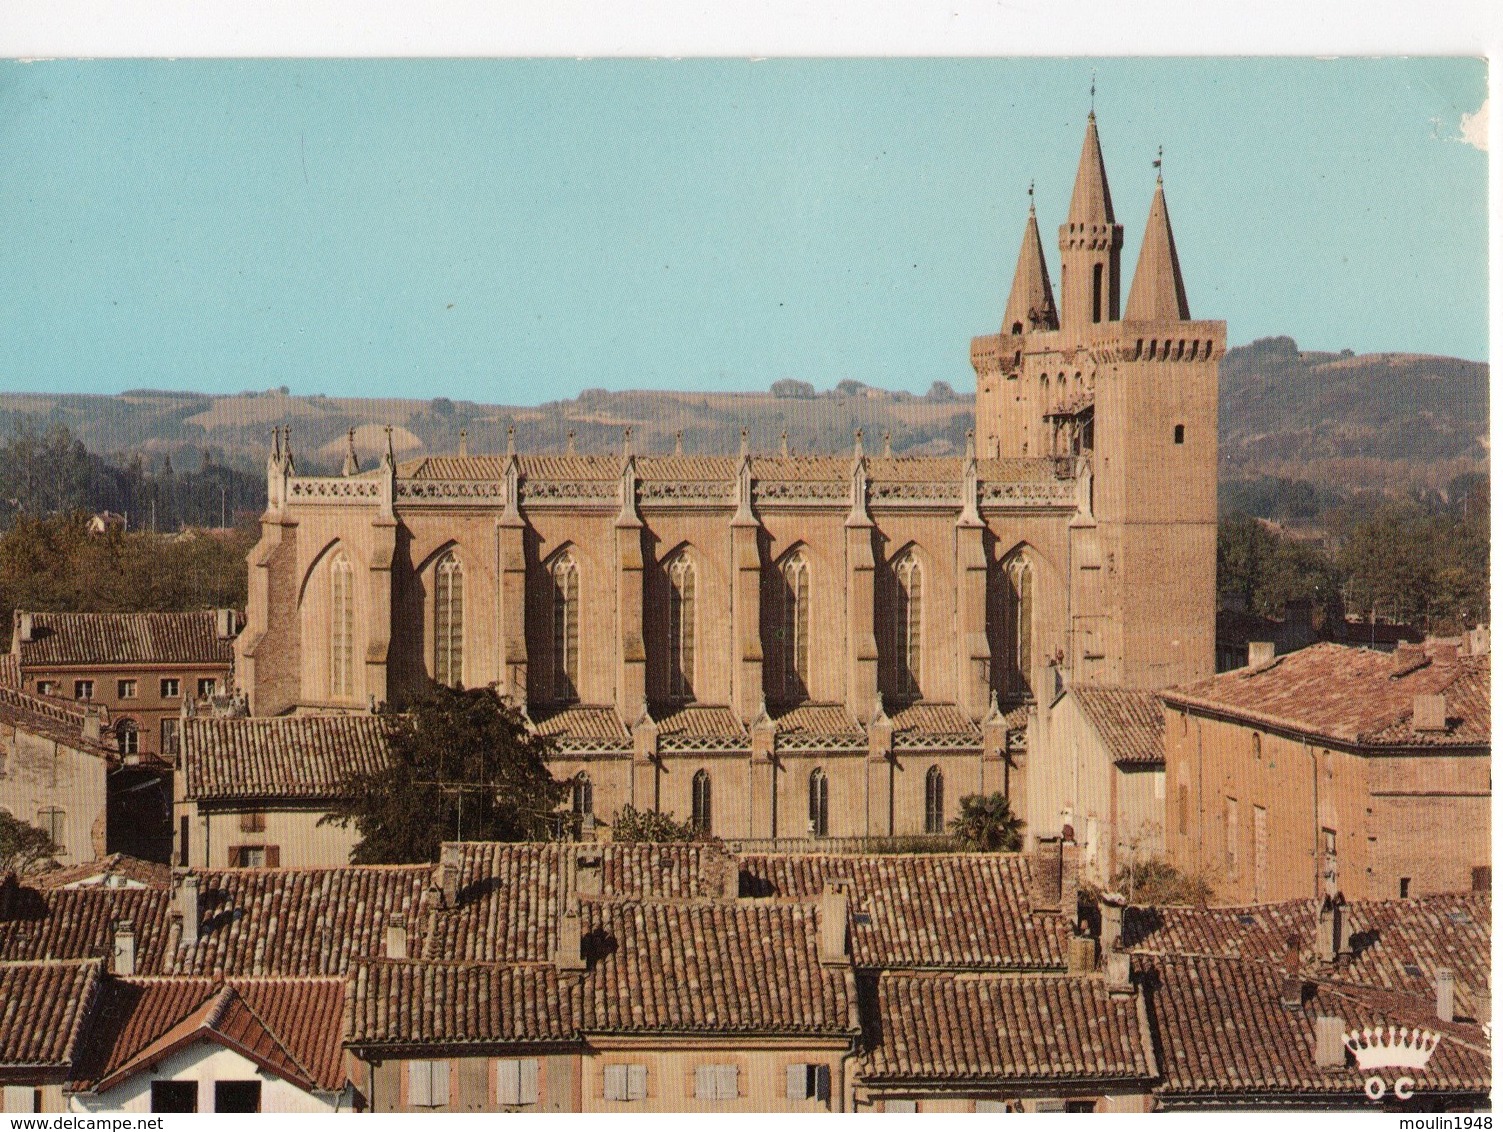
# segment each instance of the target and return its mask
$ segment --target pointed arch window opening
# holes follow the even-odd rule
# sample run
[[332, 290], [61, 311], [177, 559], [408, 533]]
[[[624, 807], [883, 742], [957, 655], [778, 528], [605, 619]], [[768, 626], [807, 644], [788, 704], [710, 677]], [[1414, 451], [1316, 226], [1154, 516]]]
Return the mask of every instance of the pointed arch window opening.
[[925, 822], [924, 829], [926, 834], [940, 834], [944, 832], [944, 780], [943, 773], [937, 765], [933, 765], [928, 770], [925, 781]]
[[922, 569], [916, 555], [909, 551], [896, 561], [893, 568], [894, 594], [891, 658], [892, 674], [890, 684], [891, 693], [898, 701], [911, 701], [921, 698], [923, 584]]
[[553, 694], [556, 701], [564, 703], [578, 702], [579, 668], [579, 619], [580, 607], [578, 567], [571, 556], [566, 553], [555, 560], [551, 570], [553, 586], [552, 604], [553, 608], [552, 660]]
[[994, 611], [1001, 621], [1001, 642], [1002, 678], [998, 691], [1004, 700], [1014, 703], [1032, 701], [1033, 693], [1030, 682], [1033, 657], [1033, 568], [1025, 555], [1018, 553], [1003, 562], [998, 573], [1000, 608]]
[[463, 674], [464, 579], [462, 563], [452, 551], [445, 553], [438, 563], [435, 572], [434, 661], [434, 678], [438, 683], [448, 686], [462, 685]]
[[700, 769], [695, 774], [692, 781], [691, 816], [691, 823], [695, 830], [702, 834], [709, 834], [712, 829], [712, 799], [711, 780], [706, 770]]
[[681, 702], [694, 700], [696, 615], [696, 573], [692, 562], [682, 553], [672, 563], [669, 569], [668, 621], [668, 692], [670, 699]]
[[808, 699], [809, 692], [810, 572], [807, 560], [801, 553], [795, 553], [785, 560], [781, 569], [781, 615], [778, 630], [780, 661], [780, 697], [784, 703], [796, 703]]
[[815, 768], [811, 773], [809, 781], [808, 831], [811, 837], [822, 838], [828, 836], [829, 827], [828, 779], [822, 768]]
[[588, 773], [581, 771], [573, 779], [571, 801], [573, 814], [578, 818], [582, 818], [593, 815], [593, 785]]
[[330, 564], [330, 698], [351, 698], [354, 693], [353, 671], [354, 649], [353, 565], [343, 552], [338, 552]]

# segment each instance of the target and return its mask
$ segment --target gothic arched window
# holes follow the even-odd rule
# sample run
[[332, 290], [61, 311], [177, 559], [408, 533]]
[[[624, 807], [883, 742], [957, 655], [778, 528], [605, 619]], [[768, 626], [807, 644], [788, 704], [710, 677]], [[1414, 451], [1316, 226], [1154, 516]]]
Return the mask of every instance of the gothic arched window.
[[593, 814], [593, 784], [587, 772], [581, 771], [575, 777], [572, 783], [572, 811], [578, 817]]
[[892, 613], [892, 694], [899, 699], [917, 698], [921, 694], [922, 640], [922, 571], [916, 555], [911, 550], [904, 553], [893, 565], [894, 591], [894, 607]]
[[1027, 557], [1020, 552], [1011, 555], [994, 570], [989, 578], [988, 626], [991, 639], [993, 662], [993, 686], [1001, 700], [1015, 702], [1032, 698], [1030, 681], [1033, 658], [1033, 569]]
[[332, 698], [345, 698], [353, 696], [354, 629], [353, 566], [342, 551], [336, 554], [330, 565], [330, 693]]
[[668, 572], [669, 585], [668, 606], [668, 655], [669, 669], [668, 690], [670, 699], [686, 701], [694, 698], [695, 635], [696, 629], [696, 582], [694, 566], [686, 555], [680, 554], [672, 563]]
[[691, 823], [698, 832], [708, 834], [712, 827], [711, 781], [708, 774], [703, 768], [695, 773], [692, 783]]
[[784, 702], [795, 702], [807, 698], [809, 682], [810, 577], [809, 564], [802, 552], [794, 552], [781, 565], [781, 614], [778, 626], [781, 696]]
[[462, 564], [452, 551], [444, 553], [435, 570], [434, 673], [437, 683], [449, 686], [462, 685], [463, 665], [464, 581]]
[[925, 820], [924, 831], [928, 834], [938, 834], [944, 832], [944, 780], [942, 771], [936, 765], [930, 767], [926, 774], [925, 785]]
[[828, 779], [821, 768], [816, 768], [811, 774], [809, 780], [809, 833], [815, 837], [824, 837], [828, 835]]
[[556, 701], [569, 702], [578, 700], [579, 660], [579, 571], [572, 557], [566, 553], [555, 559], [551, 569], [553, 587], [552, 604], [553, 621], [552, 658], [553, 697]]

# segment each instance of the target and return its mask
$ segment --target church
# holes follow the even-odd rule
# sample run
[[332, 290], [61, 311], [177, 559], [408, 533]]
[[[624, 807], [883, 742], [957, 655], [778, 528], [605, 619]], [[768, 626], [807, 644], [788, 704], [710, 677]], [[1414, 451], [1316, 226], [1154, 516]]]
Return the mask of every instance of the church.
[[1051, 753], [1037, 719], [1072, 686], [1149, 691], [1214, 673], [1217, 377], [1226, 324], [1191, 318], [1160, 178], [1124, 306], [1121, 246], [1093, 112], [1059, 241], [1058, 301], [1032, 206], [999, 331], [972, 339], [976, 427], [961, 457], [908, 457], [868, 451], [860, 434], [837, 456], [732, 450], [720, 456], [636, 451], [628, 432], [617, 452], [537, 453], [505, 449], [397, 461], [391, 451], [363, 471], [352, 446], [341, 476], [298, 475], [289, 439], [278, 433], [267, 465], [268, 505], [250, 562], [247, 626], [236, 643], [236, 677], [254, 715], [360, 713], [419, 692], [429, 680], [498, 688], [556, 743], [555, 777], [573, 781], [573, 810], [586, 830], [628, 805], [663, 811], [741, 846], [943, 833], [964, 795], [1004, 791], [1034, 836], [1059, 835], [1064, 825], [1049, 795]]

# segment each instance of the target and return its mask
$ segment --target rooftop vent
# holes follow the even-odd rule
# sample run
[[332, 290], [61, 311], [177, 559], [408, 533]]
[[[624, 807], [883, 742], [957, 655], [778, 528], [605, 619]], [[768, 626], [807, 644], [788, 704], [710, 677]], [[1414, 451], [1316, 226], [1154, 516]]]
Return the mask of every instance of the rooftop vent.
[[1413, 719], [1414, 731], [1425, 732], [1442, 732], [1446, 730], [1446, 697], [1442, 694], [1422, 694], [1414, 696]]
[[1271, 663], [1275, 657], [1275, 644], [1271, 641], [1251, 641], [1248, 645], [1248, 666], [1256, 668]]

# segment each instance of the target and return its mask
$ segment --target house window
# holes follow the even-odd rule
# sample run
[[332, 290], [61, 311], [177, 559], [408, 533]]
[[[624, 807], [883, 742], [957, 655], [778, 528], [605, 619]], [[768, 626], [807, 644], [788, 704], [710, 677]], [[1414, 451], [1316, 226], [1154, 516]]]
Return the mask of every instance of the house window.
[[192, 1113], [197, 1111], [198, 1093], [198, 1081], [169, 1081], [159, 1080], [151, 1082], [151, 1112], [156, 1113]]
[[692, 800], [691, 823], [697, 831], [708, 834], [712, 827], [711, 782], [707, 771], [700, 769], [695, 774], [692, 781]]
[[74, 696], [77, 701], [92, 701], [94, 697], [94, 690], [95, 682], [91, 679], [80, 679], [74, 681]]
[[734, 1065], [705, 1065], [696, 1067], [695, 1082], [695, 1098], [701, 1100], [732, 1100], [738, 1097], [738, 1068]]
[[930, 834], [939, 834], [944, 832], [944, 780], [942, 771], [936, 766], [929, 767], [925, 781], [925, 833]]
[[1226, 865], [1228, 876], [1235, 880], [1238, 874], [1239, 858], [1239, 804], [1237, 799], [1229, 797], [1226, 800]]
[[824, 837], [828, 835], [828, 781], [824, 771], [817, 767], [810, 775], [809, 784], [809, 815], [808, 828], [811, 835], [817, 837]]
[[578, 700], [579, 572], [571, 556], [566, 553], [558, 558], [552, 568], [553, 590], [553, 690], [555, 699], [562, 702], [572, 702]]
[[37, 694], [43, 696], [50, 696], [56, 694], [56, 682], [48, 680], [39, 680], [36, 686]]
[[176, 698], [180, 696], [180, 680], [177, 678], [161, 678], [159, 682], [159, 688], [160, 698], [167, 699]]
[[239, 826], [241, 832], [250, 833], [264, 832], [266, 828], [266, 817], [264, 812], [252, 811], [246, 811], [239, 814]]
[[891, 653], [892, 677], [890, 686], [894, 695], [901, 699], [916, 698], [920, 693], [922, 638], [922, 571], [915, 554], [910, 551], [903, 554], [893, 566], [895, 603], [892, 617], [893, 639]]
[[645, 1099], [647, 1092], [647, 1067], [641, 1063], [627, 1065], [606, 1065], [603, 1071], [604, 1099], [612, 1101], [633, 1101]]
[[785, 560], [781, 568], [781, 616], [778, 628], [781, 694], [784, 702], [793, 703], [807, 698], [809, 681], [810, 568], [802, 552], [796, 552]]
[[830, 1071], [828, 1065], [799, 1063], [787, 1066], [786, 1097], [790, 1100], [811, 1100], [828, 1101], [830, 1097]]
[[448, 686], [462, 685], [463, 662], [464, 581], [462, 564], [452, 552], [448, 552], [440, 560], [436, 569], [435, 603], [435, 653], [434, 670], [436, 682]]
[[1411, 878], [1402, 876], [1399, 880], [1399, 899], [1408, 899], [1410, 894]]
[[449, 1102], [449, 1087], [450, 1081], [449, 1062], [445, 1060], [415, 1060], [407, 1063], [408, 1107], [434, 1108], [446, 1106]]
[[216, 694], [217, 688], [217, 680], [214, 678], [200, 678], [197, 683], [197, 696], [201, 699], [207, 699], [212, 697]]
[[669, 695], [671, 699], [684, 701], [693, 699], [695, 651], [695, 572], [693, 564], [681, 553], [673, 562], [669, 570], [668, 618], [669, 670]]
[[230, 1080], [214, 1082], [215, 1100], [214, 1112], [219, 1113], [257, 1113], [261, 1111], [261, 1082], [257, 1080]]
[[258, 846], [231, 846], [230, 851], [230, 866], [237, 868], [279, 868], [279, 846]]
[[593, 814], [593, 784], [587, 772], [581, 771], [574, 777], [572, 785], [572, 809], [574, 814], [580, 817]]
[[134, 754], [139, 753], [139, 730], [137, 724], [132, 719], [121, 719], [115, 727], [118, 749], [122, 754]]
[[1182, 424], [1176, 424], [1174, 427], [1174, 443], [1177, 445], [1183, 445], [1185, 436], [1185, 426]]
[[330, 571], [331, 600], [330, 645], [330, 695], [335, 698], [348, 698], [354, 695], [353, 669], [354, 651], [353, 565], [343, 552], [339, 552], [331, 562]]
[[1180, 785], [1177, 792], [1178, 833], [1183, 836], [1188, 834], [1188, 817], [1189, 813], [1188, 796], [1188, 786]]
[[161, 720], [160, 726], [161, 732], [161, 754], [168, 756], [176, 756], [179, 752], [179, 720], [174, 718], [166, 718]]
[[1104, 265], [1096, 262], [1093, 266], [1092, 297], [1092, 323], [1101, 323], [1103, 314], [1103, 287]]
[[1257, 732], [1253, 732], [1251, 738], [1253, 758], [1260, 761], [1262, 753], [1262, 738], [1261, 734]]
[[998, 568], [989, 572], [987, 621], [993, 660], [992, 685], [1004, 703], [1032, 699], [1031, 679], [1033, 622], [1033, 571], [1027, 558], [1021, 553], [1015, 553], [1002, 562]]
[[535, 1105], [538, 1101], [538, 1087], [539, 1065], [538, 1058], [524, 1059], [504, 1059], [496, 1061], [496, 1098], [498, 1104], [509, 1106]]
[[138, 692], [138, 681], [134, 679], [121, 679], [117, 681], [117, 698], [122, 699], [133, 699], [137, 698]]
[[1064, 1111], [1067, 1113], [1090, 1113], [1096, 1111], [1096, 1101], [1087, 1099], [1077, 1099], [1075, 1100], [1067, 1100], [1064, 1104]]
[[190, 865], [190, 818], [186, 815], [181, 815], [179, 823], [178, 848], [178, 866], [185, 868]]
[[54, 806], [39, 808], [38, 815], [38, 825], [48, 836], [58, 853], [65, 853], [65, 832], [66, 814], [64, 810]]

